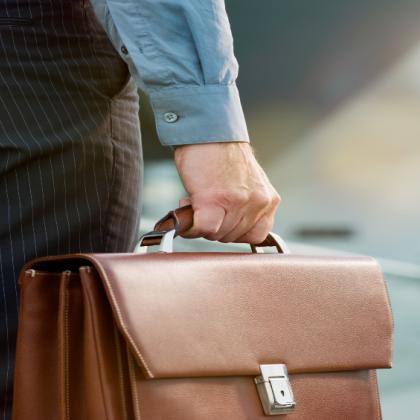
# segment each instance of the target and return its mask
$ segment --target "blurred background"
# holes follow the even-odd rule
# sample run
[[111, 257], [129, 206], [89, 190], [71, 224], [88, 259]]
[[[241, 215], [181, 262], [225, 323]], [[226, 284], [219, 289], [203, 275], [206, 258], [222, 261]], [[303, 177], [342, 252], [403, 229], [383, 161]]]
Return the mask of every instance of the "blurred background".
[[[395, 330], [394, 368], [379, 375], [384, 420], [414, 420], [420, 418], [417, 406], [420, 399], [420, 369], [417, 361], [420, 352], [420, 0], [356, 0], [350, 1], [312, 0], [225, 0], [235, 41], [235, 53], [240, 65], [239, 87], [253, 145], [259, 160], [283, 199], [274, 229], [290, 243], [293, 252], [319, 254], [345, 253], [368, 254], [378, 258], [385, 272], [394, 312]], [[144, 153], [146, 162], [142, 230], [151, 230], [153, 223], [170, 209], [176, 207], [184, 193], [172, 161], [172, 151], [159, 145], [147, 99], [141, 97], [141, 114]], [[197, 240], [199, 248], [210, 249], [215, 245]], [[192, 246], [181, 239], [178, 244], [179, 250]]]

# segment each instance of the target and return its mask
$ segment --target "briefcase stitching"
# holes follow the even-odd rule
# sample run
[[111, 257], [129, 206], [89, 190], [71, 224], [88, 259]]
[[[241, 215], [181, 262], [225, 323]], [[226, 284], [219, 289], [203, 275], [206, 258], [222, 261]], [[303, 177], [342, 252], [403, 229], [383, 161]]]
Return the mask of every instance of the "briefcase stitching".
[[119, 334], [117, 327], [114, 322], [113, 326], [114, 338], [117, 354], [117, 365], [119, 380], [119, 384], [121, 395], [124, 419], [127, 420], [128, 418], [127, 408], [126, 404], [126, 400], [124, 390], [124, 377], [122, 367], [122, 360], [121, 347], [118, 334]]
[[139, 403], [138, 396], [135, 388], [136, 378], [133, 361], [132, 356], [129, 351], [128, 347], [126, 348], [129, 371], [130, 382], [130, 386], [133, 397], [134, 411], [136, 420], [141, 420], [140, 408]]

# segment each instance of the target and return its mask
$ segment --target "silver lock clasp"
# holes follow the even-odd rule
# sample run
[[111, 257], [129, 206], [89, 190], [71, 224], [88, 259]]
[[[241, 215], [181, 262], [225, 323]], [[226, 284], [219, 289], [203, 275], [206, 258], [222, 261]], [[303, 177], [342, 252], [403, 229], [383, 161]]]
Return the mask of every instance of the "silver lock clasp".
[[293, 411], [296, 405], [288, 375], [287, 367], [283, 364], [268, 364], [266, 365], [260, 365], [261, 375], [254, 378], [264, 411], [266, 415], [278, 415], [287, 414]]

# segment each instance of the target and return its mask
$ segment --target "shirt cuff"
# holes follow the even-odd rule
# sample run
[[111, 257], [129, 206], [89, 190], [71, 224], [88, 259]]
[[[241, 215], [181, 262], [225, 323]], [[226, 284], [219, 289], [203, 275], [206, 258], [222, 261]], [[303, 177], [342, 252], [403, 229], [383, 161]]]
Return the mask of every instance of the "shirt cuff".
[[229, 142], [236, 141], [249, 142], [249, 136], [236, 83], [226, 85], [183, 86], [149, 91], [150, 102], [154, 112], [156, 127], [160, 142], [164, 145], [171, 146], [217, 142]]

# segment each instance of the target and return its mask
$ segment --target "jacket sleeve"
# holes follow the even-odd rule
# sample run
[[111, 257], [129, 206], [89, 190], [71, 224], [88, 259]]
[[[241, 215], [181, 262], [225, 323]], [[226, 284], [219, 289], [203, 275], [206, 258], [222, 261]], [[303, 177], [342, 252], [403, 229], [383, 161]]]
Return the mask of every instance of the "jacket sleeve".
[[232, 35], [223, 0], [91, 0], [97, 16], [123, 59], [126, 61], [139, 88], [149, 96], [154, 113], [158, 135], [162, 144], [172, 146], [186, 144], [231, 141], [249, 141], [246, 124], [236, 83], [238, 72], [238, 64], [234, 55]]

